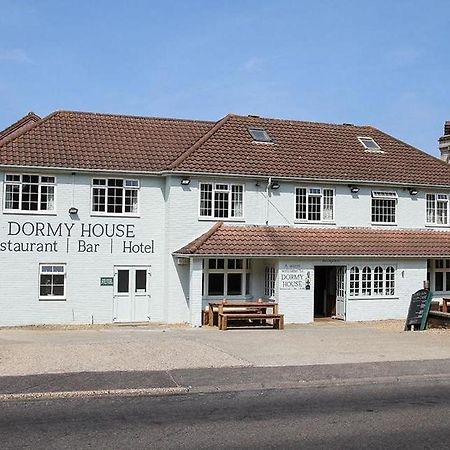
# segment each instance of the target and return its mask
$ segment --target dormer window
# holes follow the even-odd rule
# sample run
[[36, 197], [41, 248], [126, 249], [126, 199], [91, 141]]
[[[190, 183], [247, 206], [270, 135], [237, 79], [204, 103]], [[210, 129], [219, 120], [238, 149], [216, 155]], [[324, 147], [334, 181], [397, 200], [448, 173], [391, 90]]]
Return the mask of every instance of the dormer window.
[[369, 137], [358, 137], [358, 139], [363, 146], [366, 151], [378, 152], [382, 152], [381, 147], [377, 144], [373, 138]]
[[261, 142], [268, 143], [272, 142], [272, 139], [267, 132], [267, 131], [262, 128], [249, 128], [249, 132], [255, 142]]

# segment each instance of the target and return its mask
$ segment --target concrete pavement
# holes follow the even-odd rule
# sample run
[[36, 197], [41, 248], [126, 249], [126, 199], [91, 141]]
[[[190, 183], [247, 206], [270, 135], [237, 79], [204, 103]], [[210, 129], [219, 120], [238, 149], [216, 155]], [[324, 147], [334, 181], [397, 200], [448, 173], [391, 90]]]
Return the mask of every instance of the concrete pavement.
[[291, 366], [421, 360], [436, 359], [450, 359], [450, 335], [449, 331], [403, 332], [401, 322], [388, 327], [381, 326], [338, 322], [320, 322], [309, 325], [292, 326], [283, 331], [271, 330], [234, 330], [223, 332], [206, 327], [201, 329], [181, 328], [118, 328], [112, 327], [89, 330], [53, 330], [7, 329], [0, 330], [0, 376], [9, 376], [56, 373], [122, 371], [156, 371], [202, 368]]

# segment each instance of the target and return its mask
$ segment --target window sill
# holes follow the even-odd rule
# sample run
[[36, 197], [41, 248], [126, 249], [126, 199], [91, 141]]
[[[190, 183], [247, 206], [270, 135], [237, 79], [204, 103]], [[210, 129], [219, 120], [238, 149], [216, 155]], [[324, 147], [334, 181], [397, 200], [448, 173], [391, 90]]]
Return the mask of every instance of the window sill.
[[202, 217], [198, 217], [198, 220], [201, 221], [217, 222], [221, 221], [222, 222], [245, 222], [245, 219], [243, 218], [220, 218]]
[[141, 217], [140, 214], [135, 215], [135, 214], [112, 213], [92, 213], [91, 211], [90, 216], [91, 217], [111, 217], [130, 218], [139, 218]]
[[294, 224], [299, 225], [326, 225], [335, 226], [337, 222], [333, 221], [310, 221], [296, 220], [295, 219]]
[[375, 222], [371, 222], [371, 225], [374, 226], [398, 226], [397, 222], [393, 223], [389, 222], [391, 223]]
[[399, 298], [400, 297], [393, 295], [395, 296], [375, 296], [365, 297], [361, 296], [353, 297], [348, 297], [348, 301], [352, 301], [355, 300], [359, 301], [370, 300], [398, 300]]
[[430, 228], [450, 228], [450, 224], [431, 224], [427, 223], [426, 222], [425, 227]]
[[3, 210], [3, 214], [14, 215], [27, 215], [48, 216], [57, 216], [57, 212], [55, 211], [50, 212], [44, 211], [32, 211], [12, 210]]
[[252, 295], [207, 295], [202, 297], [204, 298], [202, 299], [209, 301], [220, 301], [224, 299], [228, 301], [251, 300], [255, 297]]
[[64, 301], [64, 303], [67, 299], [64, 297], [39, 297], [39, 301], [52, 301], [50, 302], [59, 301]]

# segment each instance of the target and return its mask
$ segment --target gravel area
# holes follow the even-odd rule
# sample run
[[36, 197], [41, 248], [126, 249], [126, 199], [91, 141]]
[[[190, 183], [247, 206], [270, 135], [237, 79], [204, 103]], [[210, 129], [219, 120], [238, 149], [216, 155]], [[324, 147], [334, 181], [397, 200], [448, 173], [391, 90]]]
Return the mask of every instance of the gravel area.
[[[356, 322], [356, 324], [365, 327], [371, 327], [376, 329], [389, 331], [396, 332], [402, 332], [409, 333], [404, 331], [405, 324], [405, 320], [386, 320], [382, 321], [378, 321]], [[429, 334], [450, 334], [450, 328], [446, 328], [442, 326], [437, 326], [429, 324], [426, 330], [423, 330], [422, 333]]]

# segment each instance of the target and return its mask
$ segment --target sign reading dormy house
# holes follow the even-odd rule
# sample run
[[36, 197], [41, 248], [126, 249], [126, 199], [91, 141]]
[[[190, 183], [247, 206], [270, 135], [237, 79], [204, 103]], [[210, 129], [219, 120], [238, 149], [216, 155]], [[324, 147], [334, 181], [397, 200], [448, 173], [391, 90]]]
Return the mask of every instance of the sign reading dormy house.
[[416, 330], [418, 329], [423, 330], [425, 329], [432, 298], [432, 294], [428, 289], [422, 289], [412, 294], [408, 314], [405, 326], [405, 331], [413, 329]]
[[105, 223], [59, 222], [55, 223], [45, 222], [23, 222], [9, 221], [6, 225], [6, 238], [0, 238], [0, 252], [23, 253], [29, 252], [48, 253], [56, 253], [60, 252], [71, 253], [97, 253], [104, 252], [113, 253], [150, 254], [155, 252], [154, 240], [144, 242], [136, 239], [135, 224], [119, 223]]
[[309, 290], [311, 284], [310, 275], [310, 271], [305, 270], [300, 264], [285, 264], [281, 266], [280, 275], [280, 289], [285, 290], [303, 290], [301, 289]]

